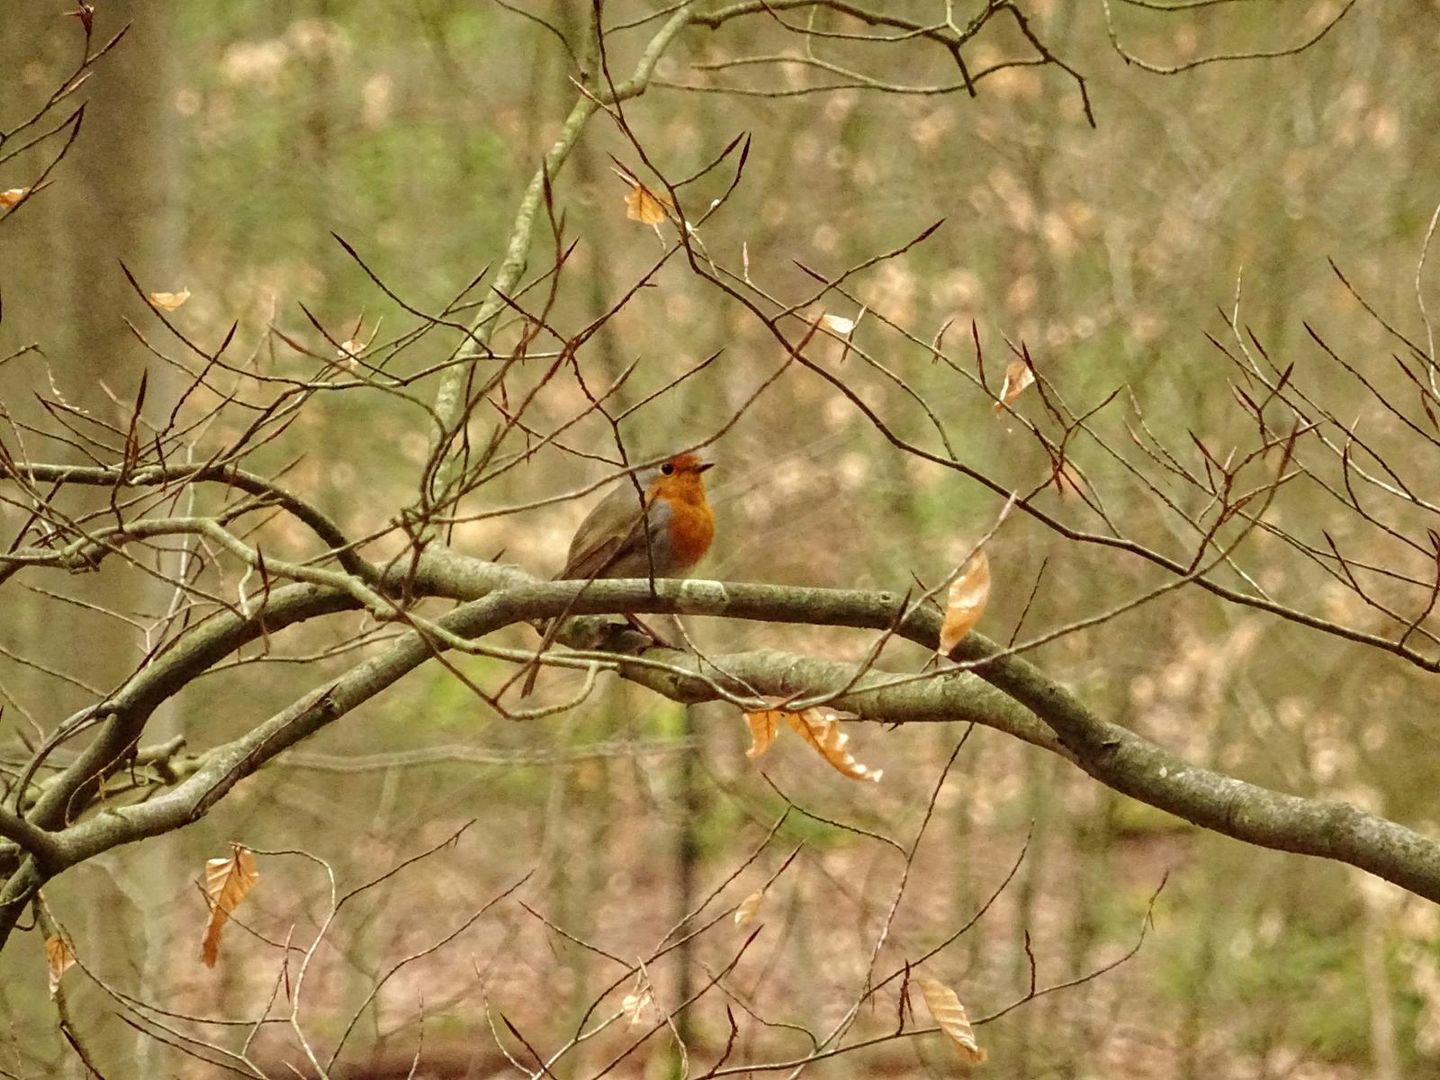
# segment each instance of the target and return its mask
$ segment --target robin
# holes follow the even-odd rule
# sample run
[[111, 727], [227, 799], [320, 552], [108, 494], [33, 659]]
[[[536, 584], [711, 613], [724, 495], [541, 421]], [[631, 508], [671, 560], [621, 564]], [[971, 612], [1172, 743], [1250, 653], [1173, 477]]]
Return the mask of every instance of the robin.
[[[565, 566], [554, 580], [591, 580], [599, 578], [658, 578], [679, 576], [689, 571], [706, 553], [714, 537], [714, 516], [705, 493], [703, 473], [714, 465], [691, 453], [680, 453], [635, 475], [644, 498], [627, 478], [594, 507], [578, 527], [572, 539]], [[549, 646], [561, 620], [555, 620], [545, 629], [540, 651]], [[522, 694], [530, 694], [538, 673], [538, 665], [526, 677]]]

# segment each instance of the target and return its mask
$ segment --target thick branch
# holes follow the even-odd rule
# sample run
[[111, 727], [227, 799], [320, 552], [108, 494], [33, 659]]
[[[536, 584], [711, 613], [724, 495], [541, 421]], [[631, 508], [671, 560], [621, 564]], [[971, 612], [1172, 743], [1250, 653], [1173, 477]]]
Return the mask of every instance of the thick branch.
[[49, 785], [28, 816], [33, 823], [50, 830], [63, 824], [71, 810], [84, 807], [90, 791], [110, 772], [122, 766], [137, 743], [153, 710], [205, 671], [247, 643], [296, 622], [356, 607], [357, 603], [350, 595], [307, 585], [295, 585], [277, 589], [246, 618], [228, 613], [217, 615], [178, 642], [170, 651], [156, 658], [110, 698], [68, 719], [61, 727], [62, 735], [95, 718], [103, 717], [98, 735]]
[[63, 856], [58, 847], [53, 834], [39, 828], [24, 818], [0, 806], [0, 837], [4, 837], [15, 843], [23, 851], [44, 866], [59, 868]]
[[[659, 648], [645, 651], [647, 665], [614, 653], [604, 657], [625, 676], [682, 702], [715, 699], [723, 692], [788, 698], [849, 688], [834, 703], [873, 721], [892, 722], [974, 720], [1062, 754], [1109, 787], [1210, 829], [1260, 846], [1335, 859], [1375, 873], [1429, 899], [1440, 900], [1440, 846], [1409, 829], [1343, 804], [1294, 797], [1200, 768], [1127, 730], [1104, 721], [1033, 666], [974, 633], [958, 648], [956, 658], [975, 670], [953, 669], [922, 678], [873, 671], [856, 681], [854, 665], [775, 652], [752, 652], [706, 658]], [[938, 636], [939, 614], [927, 609], [912, 610], [896, 625], [902, 598], [892, 593], [698, 581], [657, 581], [532, 582], [522, 572], [446, 552], [427, 553], [410, 585], [419, 593], [454, 595], [492, 590], [436, 621], [448, 634], [477, 639], [518, 621], [570, 613], [669, 612], [878, 630], [888, 629], [930, 649]], [[236, 783], [279, 753], [368, 700], [434, 655], [434, 640], [414, 631], [334, 682], [316, 690], [231, 744], [207, 754], [205, 764], [184, 782], [140, 805], [118, 808], [50, 834], [59, 865], [68, 865], [123, 843], [171, 830], [200, 817]], [[278, 594], [287, 615], [322, 613], [321, 598]], [[159, 689], [140, 676], [134, 690], [153, 702]], [[327, 598], [334, 611], [354, 603], [347, 595]], [[48, 790], [40, 805], [51, 815], [60, 807]], [[16, 899], [15, 886], [35, 876], [21, 874], [0, 901]], [[164, 676], [168, 688], [180, 674], [174, 668]], [[191, 657], [184, 669], [194, 673], [199, 657]]]
[[[1046, 721], [1085, 771], [1111, 788], [1208, 829], [1259, 846], [1332, 859], [1364, 869], [1432, 901], [1440, 902], [1440, 845], [1417, 832], [1345, 803], [1303, 798], [1274, 791], [1197, 766], [1126, 729], [1100, 719], [1063, 688], [1022, 658], [1008, 655], [976, 669], [977, 674]], [[957, 658], [976, 662], [1002, 652], [993, 642], [972, 633], [956, 650]]]

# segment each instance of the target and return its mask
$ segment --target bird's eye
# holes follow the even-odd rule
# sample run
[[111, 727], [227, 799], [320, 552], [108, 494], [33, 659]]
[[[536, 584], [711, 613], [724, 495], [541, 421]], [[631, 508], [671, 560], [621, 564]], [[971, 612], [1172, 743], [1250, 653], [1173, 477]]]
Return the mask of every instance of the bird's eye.
[[671, 463], [667, 462], [660, 467], [660, 472], [664, 475], [672, 475], [675, 471], [675, 466]]

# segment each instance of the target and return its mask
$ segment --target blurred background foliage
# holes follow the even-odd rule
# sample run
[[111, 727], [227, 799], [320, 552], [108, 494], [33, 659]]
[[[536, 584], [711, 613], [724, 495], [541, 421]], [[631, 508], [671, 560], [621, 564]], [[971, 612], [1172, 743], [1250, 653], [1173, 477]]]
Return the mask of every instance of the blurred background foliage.
[[[1412, 329], [1419, 245], [1440, 193], [1435, 0], [1363, 5], [1302, 56], [1207, 65], [1169, 78], [1128, 67], [1110, 47], [1100, 4], [1023, 3], [1041, 37], [1086, 77], [1099, 127], [1086, 124], [1075, 83], [1055, 67], [1011, 68], [981, 83], [978, 95], [786, 94], [813, 80], [793, 65], [708, 71], [696, 66], [791, 44], [764, 18], [681, 37], [625, 117], [668, 176], [688, 176], [741, 131], [754, 137], [742, 185], [701, 234], [712, 256], [788, 298], [811, 287], [798, 262], [830, 275], [946, 220], [932, 240], [854, 280], [859, 299], [928, 342], [949, 319], [952, 354], [968, 360], [972, 319], [996, 379], [1010, 337], [1072, 402], [1093, 402], [1124, 383], [1174, 445], [1194, 431], [1222, 446], [1236, 420], [1225, 358], [1214, 349], [1241, 284], [1241, 321], [1321, 394], [1347, 395], [1306, 333], [1306, 321], [1363, 370], [1384, 371], [1390, 345], [1326, 265], [1332, 259], [1379, 311]], [[235, 351], [268, 372], [298, 377], [312, 368], [267, 329], [321, 346], [299, 303], [342, 340], [359, 319], [386, 339], [414, 323], [334, 242], [338, 233], [407, 304], [436, 312], [499, 258], [521, 192], [575, 97], [569, 57], [547, 30], [497, 4], [409, 0], [189, 3], [96, 3], [103, 28], [135, 27], [90, 83], [84, 133], [50, 189], [0, 230], [1, 356], [33, 340], [45, 350], [0, 368], [0, 395], [23, 416], [49, 376], [72, 403], [113, 413], [157, 362], [124, 326], [165, 338], [119, 272], [122, 257], [146, 289], [192, 289], [176, 324], [212, 345], [238, 320]], [[557, 924], [624, 957], [642, 950], [752, 850], [783, 806], [745, 759], [741, 718], [718, 706], [685, 711], [619, 682], [562, 718], [517, 725], [492, 722], [462, 685], [437, 667], [400, 685], [239, 790], [195, 827], [77, 869], [49, 889], [49, 902], [97, 972], [181, 1011], [253, 1014], [273, 969], [262, 947], [236, 934], [216, 974], [194, 960], [204, 913], [193, 879], [227, 841], [316, 852], [353, 884], [474, 817], [463, 841], [359, 904], [317, 963], [309, 1025], [325, 1041], [386, 969], [533, 865], [530, 901]], [[1243, 848], [1105, 791], [1061, 762], [982, 728], [961, 753], [885, 956], [917, 955], [972, 915], [1030, 840], [1015, 883], [939, 965], [977, 1015], [1024, 993], [1028, 930], [1043, 984], [1075, 977], [1129, 949], [1165, 874], [1153, 931], [1136, 958], [1096, 982], [1042, 999], [981, 1030], [1000, 1076], [1440, 1077], [1440, 984], [1434, 908], [1333, 865]], [[1399, 662], [1186, 592], [1040, 650], [1036, 660], [1103, 713], [1203, 763], [1291, 792], [1347, 797], [1433, 833], [1433, 690]], [[822, 382], [791, 371], [713, 448], [720, 535], [704, 576], [892, 589], [938, 579], [999, 510], [989, 493], [894, 452]], [[427, 1044], [464, 1047], [465, 1076], [499, 1074], [482, 1013], [485, 999], [533, 1034], [576, 1019], [608, 980], [607, 965], [511, 905], [388, 985], [365, 1015], [351, 1058], [408, 1056], [423, 1011]], [[629, 427], [636, 444], [665, 447], [708, 433], [783, 358], [761, 324], [672, 261], [581, 352], [601, 382], [638, 358], [628, 403], [719, 349], [706, 374], [640, 411]], [[738, 980], [767, 1019], [818, 1024], [861, 973], [897, 871], [893, 852], [830, 826], [791, 817], [779, 839], [806, 847], [770, 900], [766, 961]], [[380, 530], [408, 502], [428, 444], [424, 418], [376, 392], [318, 397], [269, 462], [356, 535]], [[551, 321], [570, 334], [606, 310], [661, 251], [652, 231], [627, 219], [610, 155], [639, 170], [632, 148], [601, 115], [554, 184], [568, 239], [577, 240]], [[75, 606], [11, 589], [0, 634], [4, 723], [55, 722], [88, 692], [11, 659], [19, 654], [108, 687], [137, 659], [129, 638]], [[958, 730], [861, 728], [857, 756], [887, 773], [879, 786], [849, 784], [783, 744], [767, 768], [807, 809], [903, 838], [911, 834]], [[1071, 546], [1017, 514], [990, 547], [996, 587], [982, 630], [1005, 640], [1045, 566], [1026, 628], [1056, 627], [1130, 595], [1138, 572], [1114, 555]], [[1294, 44], [1333, 19], [1338, 3], [1243, 3], [1175, 14], [1116, 5], [1126, 48], [1159, 64]], [[856, 332], [946, 419], [961, 457], [1018, 486], [1044, 476], [1045, 458], [969, 384], [869, 317]], [[186, 691], [165, 721], [200, 748], [234, 735], [345, 665], [346, 655], [213, 673]], [[0, 125], [34, 108], [65, 72], [77, 32], [59, 4], [22, 0], [0, 23]], [[0, 1070], [29, 1078], [71, 1069], [46, 999], [38, 939], [9, 952], [0, 991]], [[552, 573], [588, 500], [458, 525], [454, 546]], [[191, 1075], [173, 1052], [123, 1026], [99, 989], [76, 979], [70, 1013], [120, 1075]], [[279, 857], [263, 862], [250, 923], [274, 935], [313, 932], [327, 889], [312, 867]], [[485, 490], [471, 513], [534, 500], [598, 478], [596, 466], [548, 451]], [[869, 637], [822, 629], [697, 624], [698, 641], [859, 657]], [[889, 81], [947, 83], [954, 66], [940, 49], [838, 42], [831, 52]], [[820, 1076], [912, 1075], [949, 1068], [939, 1048], [901, 1043], [813, 1070]], [[1094, 460], [1089, 477], [1138, 532], [1169, 528], [1113, 461]], [[1312, 587], [1302, 568], [1259, 537], [1248, 566], [1296, 589]], [[653, 975], [664, 988], [695, 985], [723, 952], [703, 946]], [[46, 581], [47, 589], [81, 600], [144, 587], [107, 568], [107, 580]], [[689, 1023], [697, 1048], [724, 1046], [724, 1009], [708, 998]], [[1002, 27], [974, 46], [974, 68], [1025, 52], [1020, 36]], [[881, 383], [863, 389], [917, 439], [924, 419]], [[443, 360], [455, 341], [435, 334], [405, 352], [405, 371]], [[578, 35], [586, 4], [524, 4]], [[648, 35], [641, 28], [615, 43], [611, 62], [625, 72]], [[1319, 497], [1284, 512], [1344, 532]], [[674, 1062], [658, 1042], [630, 1075], [664, 1075]], [[328, 639], [301, 628], [285, 651], [301, 658]], [[604, 427], [585, 422], [570, 442], [606, 450]], [[459, 664], [486, 685], [505, 676], [491, 661]], [[609, 1059], [599, 1045], [571, 1062], [575, 1077]], [[679, 85], [763, 89], [762, 95], [683, 91]], [[703, 208], [722, 183], [708, 178], [689, 199]]]

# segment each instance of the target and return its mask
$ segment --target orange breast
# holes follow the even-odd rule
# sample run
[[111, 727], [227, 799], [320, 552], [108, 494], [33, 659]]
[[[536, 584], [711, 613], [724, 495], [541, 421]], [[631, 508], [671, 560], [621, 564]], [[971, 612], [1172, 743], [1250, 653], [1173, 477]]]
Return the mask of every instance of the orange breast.
[[699, 502], [682, 501], [676, 500], [671, 502], [671, 516], [668, 526], [671, 554], [676, 569], [687, 569], [699, 561], [710, 547], [714, 534], [714, 517], [707, 502], [702, 495]]

